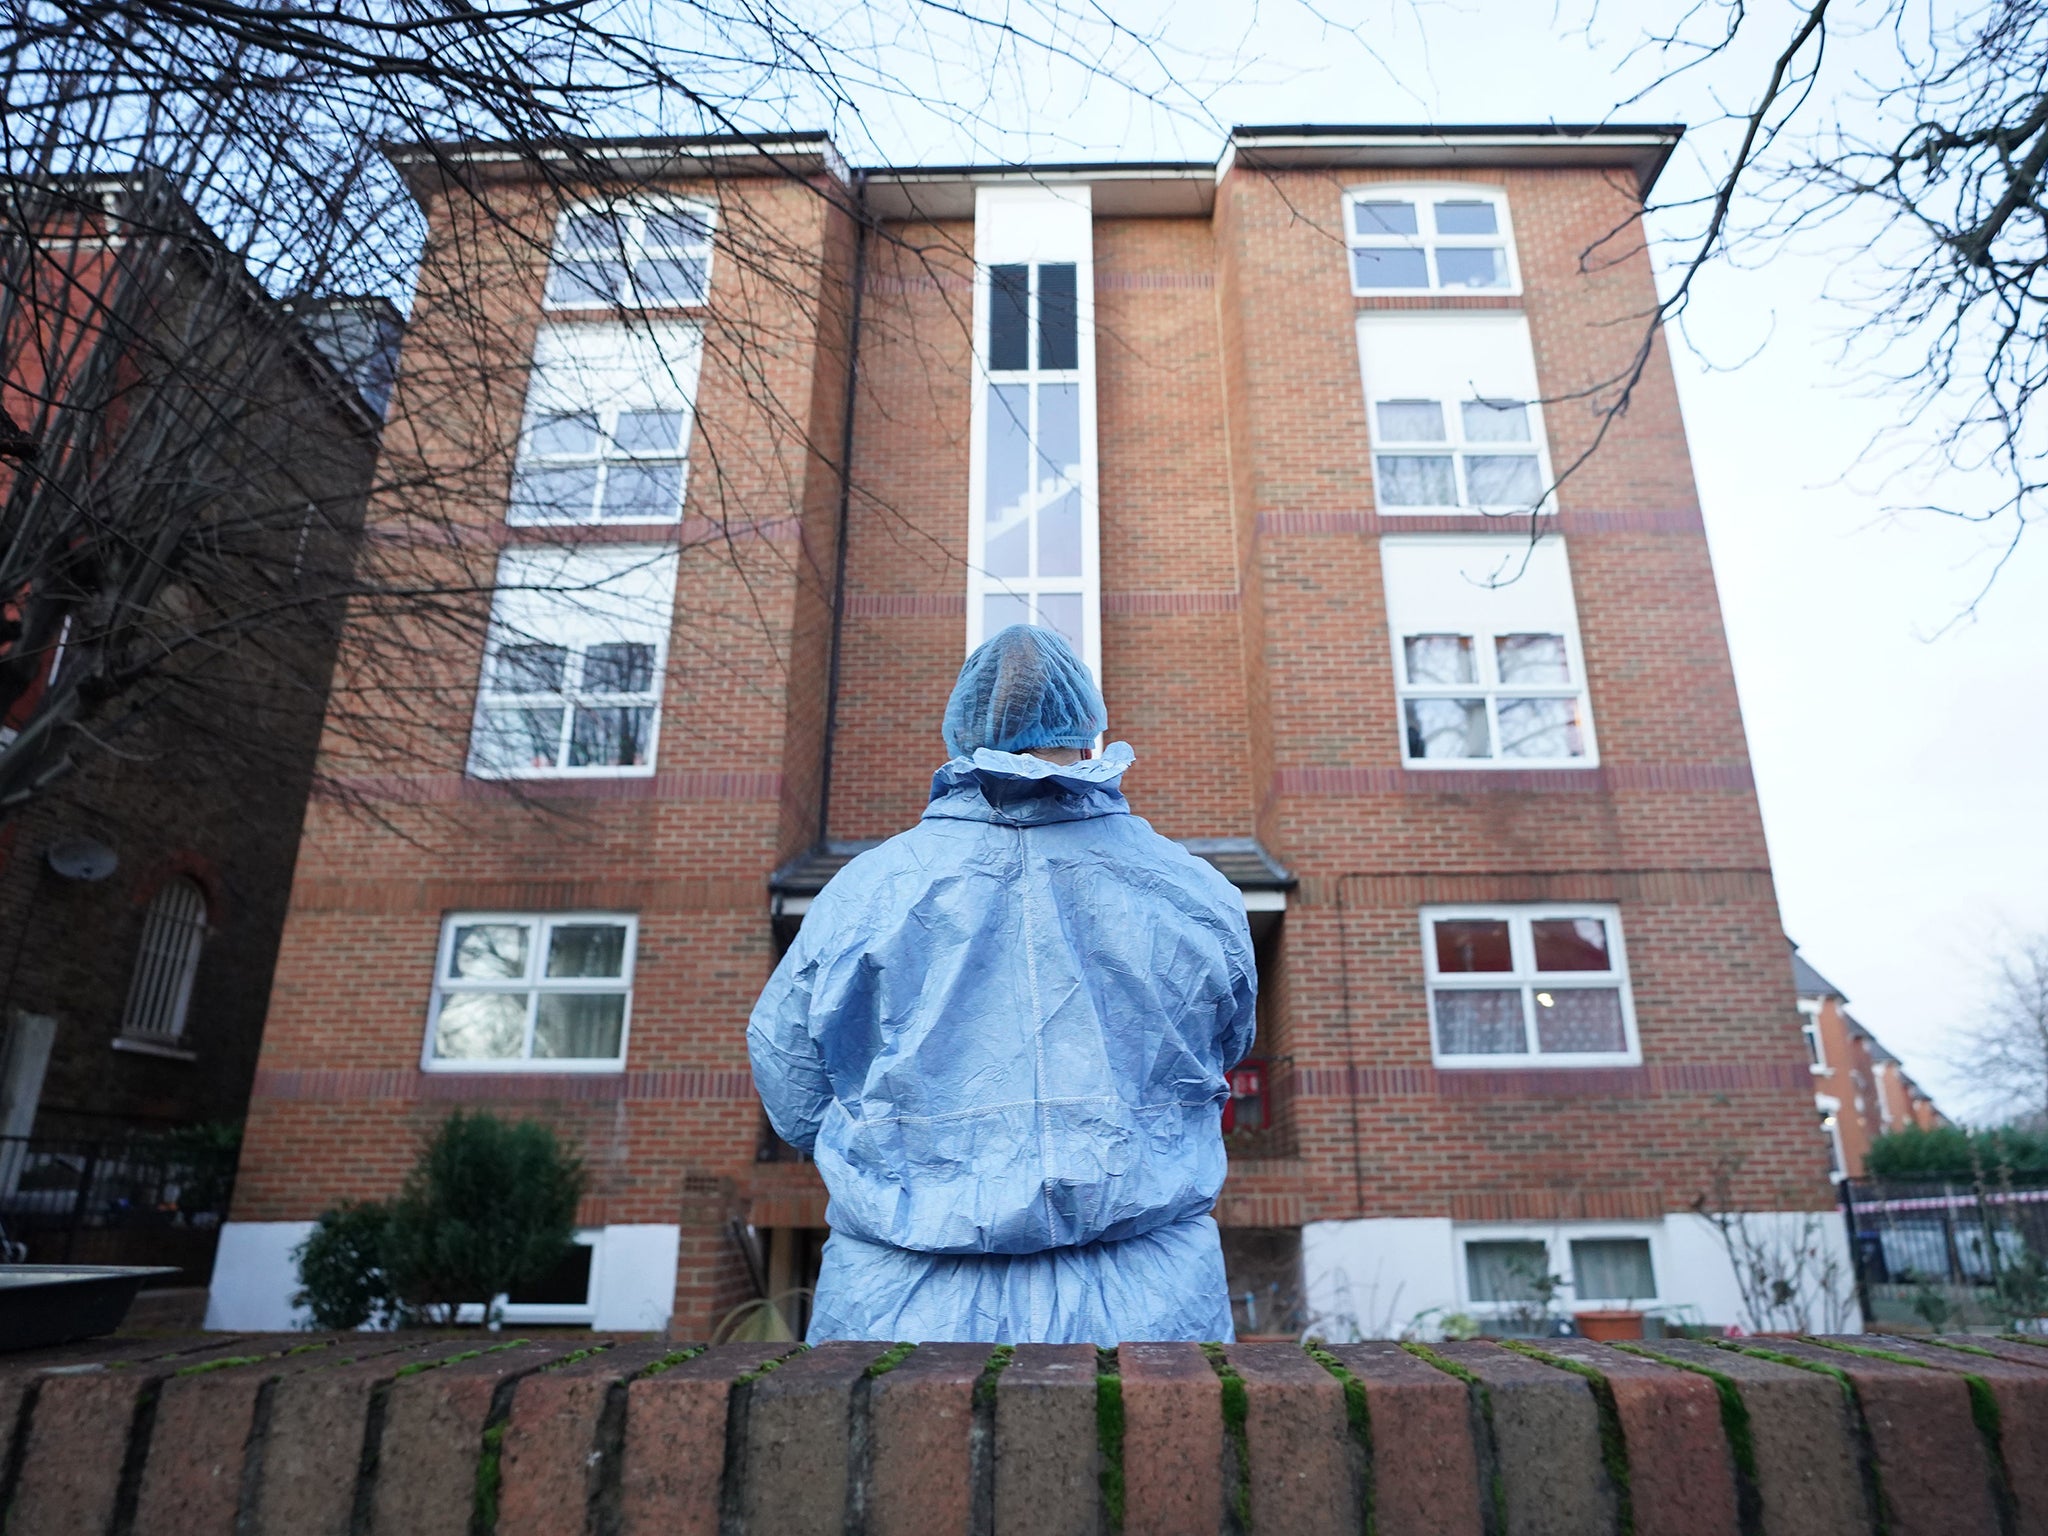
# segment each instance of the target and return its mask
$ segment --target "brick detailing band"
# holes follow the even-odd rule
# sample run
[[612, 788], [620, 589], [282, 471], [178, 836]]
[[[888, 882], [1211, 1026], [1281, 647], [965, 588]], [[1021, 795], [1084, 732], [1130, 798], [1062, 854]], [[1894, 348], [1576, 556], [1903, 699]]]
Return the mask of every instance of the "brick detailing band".
[[[1444, 533], [1465, 535], [1527, 533], [1530, 520], [1524, 516], [1505, 517], [1477, 514], [1410, 515], [1381, 515], [1371, 511], [1262, 511], [1255, 520], [1258, 536], [1349, 534], [1374, 537], [1390, 534]], [[1671, 534], [1703, 533], [1705, 525], [1697, 508], [1662, 510], [1566, 510], [1541, 520], [1542, 529], [1570, 537], [1574, 535], [1640, 533]]]
[[1160, 591], [1104, 592], [1100, 607], [1105, 615], [1138, 615], [1194, 613], [1235, 613], [1240, 607], [1240, 594], [1235, 590], [1182, 591]]
[[1456, 772], [1391, 767], [1285, 768], [1275, 771], [1272, 785], [1274, 794], [1341, 797], [1384, 794], [1603, 793], [1618, 791], [1754, 791], [1753, 777], [1748, 763], [1617, 763], [1590, 769], [1529, 770], [1487, 769]]
[[1385, 1068], [1295, 1068], [1291, 1090], [1296, 1098], [1360, 1098], [1433, 1097], [1449, 1099], [1523, 1099], [1621, 1097], [1638, 1098], [1672, 1094], [1810, 1091], [1811, 1075], [1802, 1062], [1783, 1063], [1669, 1063], [1617, 1068], [1505, 1070], [1444, 1070], [1431, 1067]]
[[848, 595], [844, 611], [850, 617], [964, 616], [966, 609], [965, 593], [956, 591], [943, 593], [870, 593]]
[[672, 771], [641, 777], [534, 779], [511, 782], [476, 779], [462, 774], [338, 776], [315, 787], [328, 798], [352, 797], [394, 804], [443, 804], [467, 801], [624, 800], [778, 801], [782, 791], [782, 775], [773, 772], [723, 773]]
[[1095, 283], [1096, 290], [1212, 290], [1216, 281], [1213, 273], [1118, 273], [1097, 271]]
[[580, 880], [454, 879], [395, 878], [355, 880], [306, 878], [294, 889], [293, 912], [317, 913], [438, 914], [456, 908], [549, 911], [587, 910], [650, 913], [727, 914], [751, 932], [765, 918], [766, 882], [755, 878], [693, 878], [623, 878]]
[[426, 1073], [416, 1069], [298, 1070], [266, 1069], [256, 1073], [253, 1098], [319, 1103], [519, 1101], [630, 1103], [746, 1102], [757, 1097], [750, 1072], [682, 1069], [612, 1073]]

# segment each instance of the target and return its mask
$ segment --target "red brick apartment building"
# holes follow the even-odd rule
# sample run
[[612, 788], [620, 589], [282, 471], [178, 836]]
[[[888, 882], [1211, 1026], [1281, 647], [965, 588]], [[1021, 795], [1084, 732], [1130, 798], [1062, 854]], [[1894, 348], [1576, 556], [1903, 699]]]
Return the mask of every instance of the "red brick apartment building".
[[[478, 216], [417, 175], [431, 233], [398, 392], [448, 388], [419, 345], [455, 311], [498, 316], [519, 387], [447, 396], [449, 432], [500, 446], [507, 470], [478, 499], [471, 557], [498, 562], [491, 641], [443, 659], [456, 721], [413, 769], [361, 779], [382, 815], [310, 814], [210, 1316], [221, 1327], [285, 1322], [294, 1245], [323, 1206], [392, 1190], [423, 1131], [459, 1104], [549, 1118], [589, 1165], [585, 1264], [510, 1318], [703, 1332], [751, 1294], [801, 1283], [825, 1232], [821, 1184], [764, 1126], [742, 1039], [750, 1004], [818, 888], [850, 853], [913, 822], [941, 756], [939, 714], [965, 649], [1017, 618], [1061, 628], [1099, 670], [1135, 811], [1218, 864], [1243, 890], [1262, 961], [1261, 1037], [1231, 1110], [1232, 1171], [1219, 1207], [1243, 1327], [1381, 1333], [1510, 1308], [1531, 1265], [1562, 1277], [1560, 1307], [1626, 1303], [1733, 1323], [1739, 1291], [1699, 1198], [1802, 1227], [1833, 1202], [1673, 373], [1662, 344], [1601, 451], [1544, 498], [1599, 425], [1584, 391], [1624, 369], [1654, 288], [1635, 220], [1676, 128], [1241, 128], [1216, 163], [844, 170], [826, 140], [633, 142], [599, 152], [636, 199], [618, 227], [545, 206], [484, 150], [471, 162], [510, 241], [497, 265], [436, 260]], [[645, 315], [587, 304], [600, 281]], [[535, 592], [566, 571], [586, 603]]]
[[1909, 1128], [1932, 1129], [1949, 1123], [1928, 1094], [1906, 1073], [1900, 1061], [1847, 1009], [1848, 997], [1794, 950], [1794, 971], [1802, 1029], [1807, 1044], [1816, 1111], [1827, 1138], [1831, 1176], [1862, 1178], [1871, 1143], [1880, 1135]]

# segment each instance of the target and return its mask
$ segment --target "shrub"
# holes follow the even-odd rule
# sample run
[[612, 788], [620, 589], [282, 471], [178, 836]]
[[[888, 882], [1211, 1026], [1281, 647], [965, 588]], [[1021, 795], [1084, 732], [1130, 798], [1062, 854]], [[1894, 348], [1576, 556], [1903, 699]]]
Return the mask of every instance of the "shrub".
[[313, 1328], [345, 1332], [373, 1322], [386, 1327], [397, 1320], [398, 1307], [384, 1276], [382, 1248], [389, 1224], [387, 1208], [378, 1203], [345, 1203], [321, 1214], [314, 1231], [294, 1252], [302, 1285], [292, 1302], [310, 1311]]
[[382, 1253], [391, 1288], [409, 1311], [443, 1323], [453, 1322], [456, 1308], [466, 1302], [484, 1302], [545, 1276], [566, 1258], [573, 1244], [575, 1212], [584, 1186], [581, 1164], [563, 1152], [549, 1128], [537, 1122], [506, 1123], [487, 1113], [457, 1113], [444, 1122], [391, 1207]]
[[1951, 1125], [1928, 1130], [1912, 1128], [1881, 1135], [1872, 1142], [1864, 1164], [1869, 1175], [1882, 1178], [1941, 1177], [1969, 1180], [1980, 1174], [1995, 1181], [2009, 1171], [2017, 1175], [2048, 1174], [2048, 1137], [2011, 1127], [1972, 1132]]
[[504, 1123], [488, 1113], [455, 1113], [440, 1125], [393, 1202], [341, 1205], [321, 1215], [315, 1230], [295, 1252], [302, 1284], [294, 1303], [308, 1308], [315, 1327], [337, 1330], [405, 1322], [453, 1323], [465, 1302], [485, 1305], [487, 1323], [498, 1297], [543, 1277], [563, 1261], [573, 1244], [575, 1212], [584, 1186], [581, 1165], [561, 1148], [549, 1127], [533, 1122]]

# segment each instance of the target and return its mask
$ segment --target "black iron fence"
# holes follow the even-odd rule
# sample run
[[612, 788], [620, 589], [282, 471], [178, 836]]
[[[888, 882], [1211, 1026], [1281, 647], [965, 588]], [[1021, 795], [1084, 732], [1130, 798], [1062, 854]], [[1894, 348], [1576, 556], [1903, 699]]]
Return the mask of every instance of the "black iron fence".
[[204, 1285], [209, 1280], [220, 1224], [226, 1217], [235, 1179], [237, 1148], [170, 1131], [159, 1135], [112, 1139], [0, 1137], [0, 1223], [13, 1262], [168, 1265], [181, 1271], [166, 1284]]
[[1839, 1186], [1851, 1238], [1860, 1299], [1868, 1324], [1881, 1329], [1931, 1330], [1991, 1326], [2048, 1331], [2048, 1177], [1972, 1179], [1847, 1179]]

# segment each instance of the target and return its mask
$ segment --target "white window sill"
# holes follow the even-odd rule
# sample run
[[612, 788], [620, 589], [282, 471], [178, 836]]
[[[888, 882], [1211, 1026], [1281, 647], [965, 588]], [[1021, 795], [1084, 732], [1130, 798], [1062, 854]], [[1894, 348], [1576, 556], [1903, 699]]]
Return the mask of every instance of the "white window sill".
[[1589, 754], [1581, 757], [1557, 759], [1416, 759], [1403, 757], [1402, 767], [1409, 771], [1450, 772], [1557, 771], [1592, 769], [1600, 766], [1597, 754]]
[[191, 1049], [168, 1041], [129, 1035], [115, 1037], [110, 1043], [111, 1048], [118, 1051], [177, 1061], [196, 1062], [199, 1053]]
[[665, 301], [643, 302], [637, 298], [612, 300], [565, 301], [543, 300], [544, 313], [575, 315], [583, 314], [592, 315], [667, 313], [699, 313], [709, 308], [708, 296], [682, 302]]
[[474, 1061], [427, 1058], [421, 1062], [421, 1071], [438, 1074], [498, 1075], [564, 1075], [623, 1074], [626, 1065], [622, 1059], [581, 1060], [566, 1058], [539, 1060], [497, 1061]]
[[[1532, 510], [1525, 507], [1476, 507], [1461, 505], [1420, 506], [1416, 505], [1377, 505], [1374, 510], [1379, 516], [1389, 518], [1412, 517], [1443, 517], [1452, 516], [1480, 521], [1500, 522], [1509, 519], [1528, 518]], [[1534, 510], [1536, 516], [1553, 517], [1557, 507], [1545, 505]]]
[[1435, 1067], [1453, 1071], [1476, 1070], [1511, 1070], [1516, 1071], [1640, 1066], [1643, 1062], [1639, 1053], [1605, 1053], [1597, 1055], [1563, 1055], [1434, 1056], [1432, 1063]]
[[540, 769], [503, 772], [488, 772], [472, 767], [467, 770], [467, 777], [482, 782], [548, 782], [645, 778], [652, 778], [656, 772], [655, 763], [621, 767]]
[[565, 528], [584, 529], [607, 528], [653, 528], [678, 526], [682, 519], [680, 507], [674, 514], [657, 517], [609, 518], [514, 516], [507, 512], [506, 525], [513, 528]]

